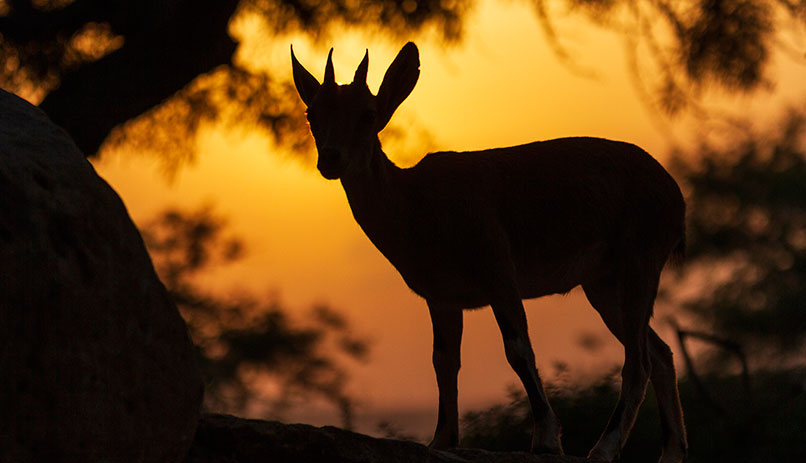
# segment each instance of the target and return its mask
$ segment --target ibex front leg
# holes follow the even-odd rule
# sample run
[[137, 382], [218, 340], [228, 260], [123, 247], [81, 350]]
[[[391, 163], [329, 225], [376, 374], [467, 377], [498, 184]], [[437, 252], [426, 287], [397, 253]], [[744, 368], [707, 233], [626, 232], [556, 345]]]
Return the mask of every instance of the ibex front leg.
[[516, 295], [511, 295], [500, 299], [492, 304], [493, 311], [503, 337], [507, 360], [524, 385], [531, 406], [534, 422], [534, 428], [531, 446], [532, 453], [546, 453], [562, 455], [563, 451], [560, 440], [561, 426], [548, 401], [535, 365], [535, 358], [529, 338], [525, 313], [521, 299]]
[[461, 308], [440, 304], [433, 301], [427, 301], [431, 317], [433, 329], [433, 363], [437, 379], [439, 394], [438, 422], [433, 439], [429, 446], [436, 449], [452, 448], [458, 446], [458, 396], [457, 379], [460, 366], [460, 348], [463, 325], [463, 317]]

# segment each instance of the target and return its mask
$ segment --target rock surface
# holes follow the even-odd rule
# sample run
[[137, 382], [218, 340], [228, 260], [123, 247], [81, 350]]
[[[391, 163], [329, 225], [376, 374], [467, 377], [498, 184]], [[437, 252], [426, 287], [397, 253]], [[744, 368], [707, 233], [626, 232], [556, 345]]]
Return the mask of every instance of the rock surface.
[[43, 112], [14, 95], [0, 91], [0, 462], [181, 462], [190, 444], [198, 419], [203, 387], [184, 322], [156, 275], [141, 238], [119, 197], [96, 173], [65, 132], [49, 121]]
[[302, 424], [283, 424], [278, 422], [243, 419], [227, 415], [208, 414], [203, 416], [199, 423], [195, 439], [185, 463], [261, 463], [269, 462], [298, 463], [459, 463], [467, 462], [488, 463], [585, 463], [585, 458], [565, 456], [533, 455], [521, 452], [491, 452], [475, 449], [455, 449], [448, 451], [434, 451], [419, 443], [376, 438], [328, 426], [319, 428]]

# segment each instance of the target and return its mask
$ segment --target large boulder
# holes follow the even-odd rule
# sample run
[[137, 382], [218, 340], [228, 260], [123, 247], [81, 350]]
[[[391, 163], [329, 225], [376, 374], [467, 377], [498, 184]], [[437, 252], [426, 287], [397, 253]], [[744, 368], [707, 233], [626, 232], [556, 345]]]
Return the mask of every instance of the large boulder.
[[42, 111], [14, 95], [0, 90], [0, 462], [180, 462], [190, 446], [198, 420], [203, 388], [186, 327], [155, 271], [139, 234], [117, 194], [97, 174], [66, 133], [49, 121]]
[[585, 463], [585, 458], [569, 456], [535, 455], [522, 452], [493, 452], [477, 449], [454, 449], [447, 451], [432, 450], [419, 443], [389, 439], [377, 438], [329, 426], [321, 428], [303, 424], [285, 424], [274, 421], [250, 420], [227, 415], [207, 414], [200, 421], [195, 440], [184, 463], [255, 463], [272, 462], [295, 463]]

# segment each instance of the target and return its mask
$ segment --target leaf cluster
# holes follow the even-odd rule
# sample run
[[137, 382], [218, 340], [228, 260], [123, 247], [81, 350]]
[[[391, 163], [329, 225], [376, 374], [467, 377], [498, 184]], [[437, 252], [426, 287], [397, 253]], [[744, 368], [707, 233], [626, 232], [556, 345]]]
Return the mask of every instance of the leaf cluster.
[[135, 150], [156, 152], [167, 157], [169, 168], [194, 157], [196, 132], [202, 123], [214, 121], [268, 130], [268, 134], [276, 141], [294, 150], [305, 152], [309, 141], [300, 135], [306, 129], [295, 96], [281, 79], [239, 67], [233, 58], [237, 47], [229, 27], [234, 20], [251, 15], [260, 18], [272, 35], [299, 30], [315, 38], [324, 38], [338, 25], [363, 27], [394, 36], [406, 36], [424, 29], [434, 28], [446, 40], [456, 40], [461, 36], [463, 15], [471, 3], [448, 0], [137, 0], [110, 1], [104, 0], [0, 0], [0, 86], [41, 106], [54, 122], [65, 128], [87, 156], [95, 155], [113, 130], [111, 147], [126, 143]]
[[[704, 89], [720, 89], [732, 93], [744, 93], [771, 86], [774, 80], [768, 73], [770, 58], [777, 49], [787, 51], [798, 61], [804, 61], [804, 51], [788, 42], [799, 43], [806, 32], [806, 2], [799, 0], [695, 0], [683, 2], [660, 0], [564, 0], [561, 4], [570, 16], [578, 14], [586, 17], [594, 23], [621, 36], [636, 89], [647, 105], [672, 116], [686, 110], [693, 110], [697, 115], [706, 112], [700, 101]], [[573, 69], [587, 73], [574, 61], [556, 21], [564, 16], [546, 0], [531, 0], [544, 31], [559, 58]]]
[[712, 332], [743, 346], [756, 361], [785, 363], [802, 354], [806, 348], [806, 115], [792, 110], [784, 121], [779, 133], [762, 136], [749, 135], [734, 147], [724, 151], [703, 147], [698, 154], [676, 155], [673, 168], [688, 194], [688, 254], [687, 275], [696, 279], [701, 287], [695, 296], [683, 301], [683, 307]]

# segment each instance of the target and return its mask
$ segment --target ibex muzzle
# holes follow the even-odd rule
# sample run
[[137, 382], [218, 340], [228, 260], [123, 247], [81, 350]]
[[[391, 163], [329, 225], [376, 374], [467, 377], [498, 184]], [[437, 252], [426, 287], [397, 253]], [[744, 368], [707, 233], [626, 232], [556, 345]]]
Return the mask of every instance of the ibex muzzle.
[[337, 179], [344, 173], [345, 163], [339, 149], [325, 148], [319, 150], [318, 153], [317, 168], [325, 179]]

